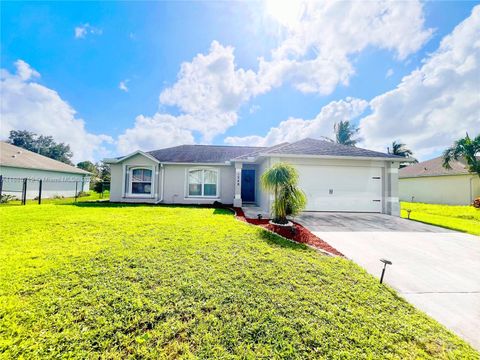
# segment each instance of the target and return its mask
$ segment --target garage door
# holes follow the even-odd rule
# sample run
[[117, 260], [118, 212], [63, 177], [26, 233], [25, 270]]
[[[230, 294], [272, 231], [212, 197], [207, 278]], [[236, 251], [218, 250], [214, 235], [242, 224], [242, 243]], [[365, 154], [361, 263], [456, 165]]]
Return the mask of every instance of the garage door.
[[373, 212], [382, 212], [382, 172], [381, 168], [374, 167], [318, 166], [296, 165], [299, 173], [299, 187], [307, 194], [307, 211], [330, 211]]

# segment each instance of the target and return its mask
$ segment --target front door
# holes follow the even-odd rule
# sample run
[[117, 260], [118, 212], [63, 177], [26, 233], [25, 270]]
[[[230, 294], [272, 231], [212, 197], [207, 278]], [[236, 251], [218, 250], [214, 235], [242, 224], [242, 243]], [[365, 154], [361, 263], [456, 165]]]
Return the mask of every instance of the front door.
[[255, 200], [255, 170], [249, 169], [242, 169], [241, 195], [243, 203], [244, 202], [254, 202]]

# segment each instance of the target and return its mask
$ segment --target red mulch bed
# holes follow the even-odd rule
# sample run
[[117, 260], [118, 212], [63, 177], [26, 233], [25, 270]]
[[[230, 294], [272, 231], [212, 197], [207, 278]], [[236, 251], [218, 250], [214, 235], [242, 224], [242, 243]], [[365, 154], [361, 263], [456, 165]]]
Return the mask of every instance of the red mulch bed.
[[328, 252], [335, 255], [344, 257], [344, 255], [327, 243], [316, 236], [300, 224], [293, 222], [295, 230], [293, 232], [291, 227], [287, 227], [277, 226], [270, 224], [268, 219], [252, 219], [246, 218], [242, 208], [234, 208], [237, 218], [242, 221], [265, 228], [295, 242], [303, 243]]

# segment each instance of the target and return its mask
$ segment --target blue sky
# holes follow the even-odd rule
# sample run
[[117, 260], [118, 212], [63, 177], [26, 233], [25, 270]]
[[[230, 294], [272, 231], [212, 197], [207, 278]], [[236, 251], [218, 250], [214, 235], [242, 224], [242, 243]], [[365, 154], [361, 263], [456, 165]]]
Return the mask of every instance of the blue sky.
[[[453, 134], [448, 123], [436, 142], [415, 137], [415, 127], [392, 134], [381, 99], [372, 107], [371, 100], [399, 87], [404, 77], [419, 69], [437, 52], [443, 38], [452, 34], [456, 26], [470, 17], [476, 2], [419, 2], [397, 10], [403, 13], [391, 21], [399, 28], [385, 27], [359, 38], [354, 34], [345, 37], [333, 27], [311, 20], [324, 9], [302, 7], [296, 17], [290, 15], [285, 3], [239, 2], [64, 2], [36, 3], [3, 2], [1, 16], [1, 68], [9, 74], [2, 76], [2, 138], [13, 128], [25, 128], [71, 143], [76, 155], [75, 160], [119, 155], [139, 147], [148, 150], [187, 142], [267, 145], [280, 140], [294, 140], [305, 135], [315, 137], [332, 135], [329, 130], [337, 119], [348, 119], [365, 128], [363, 146], [385, 150], [389, 139], [405, 141], [422, 158], [436, 155], [461, 132], [479, 132], [480, 117], [470, 101], [464, 106], [456, 106], [451, 116], [461, 115], [461, 128]], [[274, 60], [273, 52], [302, 36], [299, 29], [304, 22], [312, 29], [306, 36], [318, 36], [308, 48], [297, 51], [298, 43]], [[434, 139], [440, 120], [430, 118], [431, 110], [420, 108], [415, 114], [409, 113], [407, 120], [415, 116]], [[192, 63], [199, 54], [225, 60], [219, 67], [210, 66], [210, 60], [200, 60], [191, 75], [179, 74], [181, 63]], [[387, 4], [365, 15], [360, 9], [352, 10], [352, 18], [345, 25], [354, 27], [360, 15], [375, 21], [391, 10]], [[324, 66], [319, 62], [310, 69], [308, 61], [326, 59], [328, 63], [313, 84], [309, 74]], [[18, 59], [31, 73], [19, 80]], [[296, 119], [285, 134], [279, 123], [290, 118]], [[324, 80], [337, 70], [346, 81]], [[161, 93], [176, 86], [175, 94], [159, 99]], [[267, 76], [261, 75], [259, 56], [264, 58]], [[314, 130], [309, 122], [317, 117], [325, 109]], [[436, 92], [426, 102], [435, 103], [434, 97], [447, 97]], [[280, 72], [282, 61], [290, 61], [288, 69]], [[12, 91], [20, 82], [25, 93]], [[229, 59], [234, 65], [233, 73], [226, 69]], [[232, 91], [232, 96], [224, 96], [224, 85]], [[385, 122], [386, 136], [382, 138], [381, 122]], [[474, 78], [479, 74], [478, 63], [472, 73]], [[247, 79], [236, 71], [250, 72]], [[378, 39], [381, 34], [389, 31], [392, 35]], [[352, 98], [359, 100], [352, 111]], [[469, 49], [478, 59], [478, 49]], [[202, 88], [192, 93], [198, 81]], [[231, 57], [225, 48], [234, 47]], [[335, 64], [347, 61], [339, 70]], [[467, 121], [463, 118], [466, 112], [471, 112]], [[135, 121], [142, 114], [146, 121]], [[330, 104], [339, 106], [330, 112]], [[118, 86], [125, 83], [124, 91]], [[331, 113], [344, 111], [338, 116]], [[477, 26], [473, 33], [479, 35]]]

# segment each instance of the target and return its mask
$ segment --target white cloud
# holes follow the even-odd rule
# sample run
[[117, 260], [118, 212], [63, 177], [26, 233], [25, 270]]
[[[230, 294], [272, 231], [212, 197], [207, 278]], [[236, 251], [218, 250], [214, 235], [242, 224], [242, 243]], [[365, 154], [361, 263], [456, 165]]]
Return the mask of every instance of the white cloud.
[[344, 100], [334, 101], [324, 106], [314, 119], [308, 120], [293, 118], [283, 121], [276, 127], [271, 128], [265, 137], [255, 135], [243, 137], [226, 137], [225, 143], [233, 145], [269, 146], [284, 142], [290, 142], [299, 140], [308, 137], [318, 138], [325, 137], [333, 138], [333, 127], [336, 122], [350, 120], [354, 119], [363, 113], [368, 105], [368, 101], [354, 98], [348, 98]]
[[125, 133], [119, 136], [117, 147], [119, 152], [123, 154], [127, 154], [139, 149], [146, 151], [183, 144], [189, 144], [194, 143], [194, 138], [191, 131], [178, 127], [177, 123], [182, 121], [175, 117], [167, 114], [157, 114], [152, 117], [146, 117], [141, 115], [136, 118], [134, 127], [125, 131]]
[[76, 39], [81, 39], [85, 38], [88, 34], [97, 35], [101, 35], [103, 32], [103, 30], [99, 28], [91, 26], [89, 23], [85, 23], [85, 24], [77, 26], [74, 30], [74, 34]]
[[389, 78], [390, 77], [394, 74], [394, 70], [390, 68], [389, 68], [386, 73], [385, 78]]
[[237, 112], [240, 106], [258, 92], [258, 84], [256, 74], [251, 70], [238, 69], [235, 64], [235, 60], [232, 47], [225, 47], [213, 40], [208, 54], [199, 54], [190, 62], [182, 63], [178, 78], [174, 85], [164, 90], [160, 95], [160, 103], [164, 105], [175, 106], [185, 115], [189, 115], [196, 120], [183, 125], [202, 134], [204, 141], [211, 141], [213, 137], [224, 132], [230, 127], [237, 123]]
[[[299, 90], [306, 93], [330, 94], [339, 84], [347, 85], [351, 76], [355, 73], [349, 57], [360, 52], [370, 46], [394, 51], [398, 59], [402, 60], [419, 49], [431, 37], [432, 29], [424, 29], [424, 21], [422, 5], [417, 1], [392, 2], [388, 1], [375, 1], [349, 2], [345, 1], [323, 2], [306, 1], [301, 4], [301, 15], [286, 22], [281, 18], [290, 15], [281, 11], [279, 21], [287, 27], [288, 35], [278, 48], [273, 50], [271, 62], [260, 58], [259, 75], [264, 89], [279, 86], [286, 81], [290, 82]], [[281, 2], [275, 2], [276, 7], [286, 6]]]
[[129, 81], [129, 79], [125, 79], [127, 80], [120, 81], [119, 85], [119, 89], [125, 92], [128, 92], [129, 90], [127, 86], [127, 84]]
[[402, 79], [401, 83], [393, 90], [376, 97], [371, 102], [372, 114], [361, 120], [361, 132], [367, 147], [384, 149], [394, 140], [400, 140], [408, 145], [421, 158], [426, 158], [450, 145], [456, 139], [465, 135], [466, 130], [473, 135], [480, 133], [480, 5], [473, 9], [471, 16], [458, 25], [451, 34], [443, 39], [437, 51], [424, 61], [421, 67]]
[[112, 141], [111, 137], [104, 135], [97, 135], [89, 133], [85, 128], [84, 121], [76, 117], [76, 111], [54, 91], [34, 81], [40, 74], [29, 66], [26, 62], [19, 60], [15, 63], [16, 69], [16, 74], [12, 74], [2, 68], [1, 75], [1, 87], [2, 99], [0, 107], [1, 122], [0, 137], [4, 139], [8, 138], [9, 130], [28, 130], [43, 135], [52, 135], [56, 141], [69, 144], [74, 154], [73, 162], [89, 159], [92, 160], [106, 152], [103, 145]]
[[254, 114], [256, 112], [261, 108], [259, 105], [253, 104], [255, 105], [250, 106], [249, 111], [250, 114]]
[[[290, 83], [300, 91], [310, 93], [329, 94], [340, 84], [347, 85], [355, 70], [349, 58], [370, 46], [393, 51], [398, 59], [403, 59], [420, 48], [431, 36], [432, 31], [424, 29], [423, 9], [418, 1], [402, 2], [306, 2], [301, 4], [299, 20], [291, 21], [289, 11], [281, 11], [281, 23], [287, 27], [287, 36], [273, 52], [270, 61], [260, 57], [256, 71], [236, 67], [233, 47], [221, 45], [218, 41], [213, 41], [207, 54], [198, 54], [190, 61], [182, 64], [175, 83], [161, 92], [159, 99], [161, 107], [172, 106], [178, 110], [180, 115], [174, 116], [159, 112], [150, 117], [138, 117], [133, 129], [128, 129], [124, 135], [130, 134], [119, 148], [124, 151], [140, 144], [135, 139], [147, 129], [158, 131], [165, 134], [168, 129], [175, 130], [172, 138], [176, 144], [179, 134], [185, 135], [187, 140], [193, 139], [193, 134], [200, 133], [202, 142], [209, 142], [236, 124], [240, 107], [254, 97], [267, 92], [286, 83]], [[270, 132], [266, 137], [242, 138], [228, 138], [228, 143], [241, 143], [245, 141], [268, 142], [290, 137], [323, 135], [331, 132], [332, 122], [327, 120], [327, 114], [313, 120], [289, 119]], [[349, 100], [332, 103], [326, 110], [344, 106], [345, 112], [356, 113], [356, 109], [365, 108], [363, 100]], [[329, 123], [329, 129], [322, 127], [322, 123]], [[299, 125], [299, 131], [289, 130]], [[163, 144], [157, 139], [155, 144]], [[288, 129], [292, 135], [285, 134]]]

